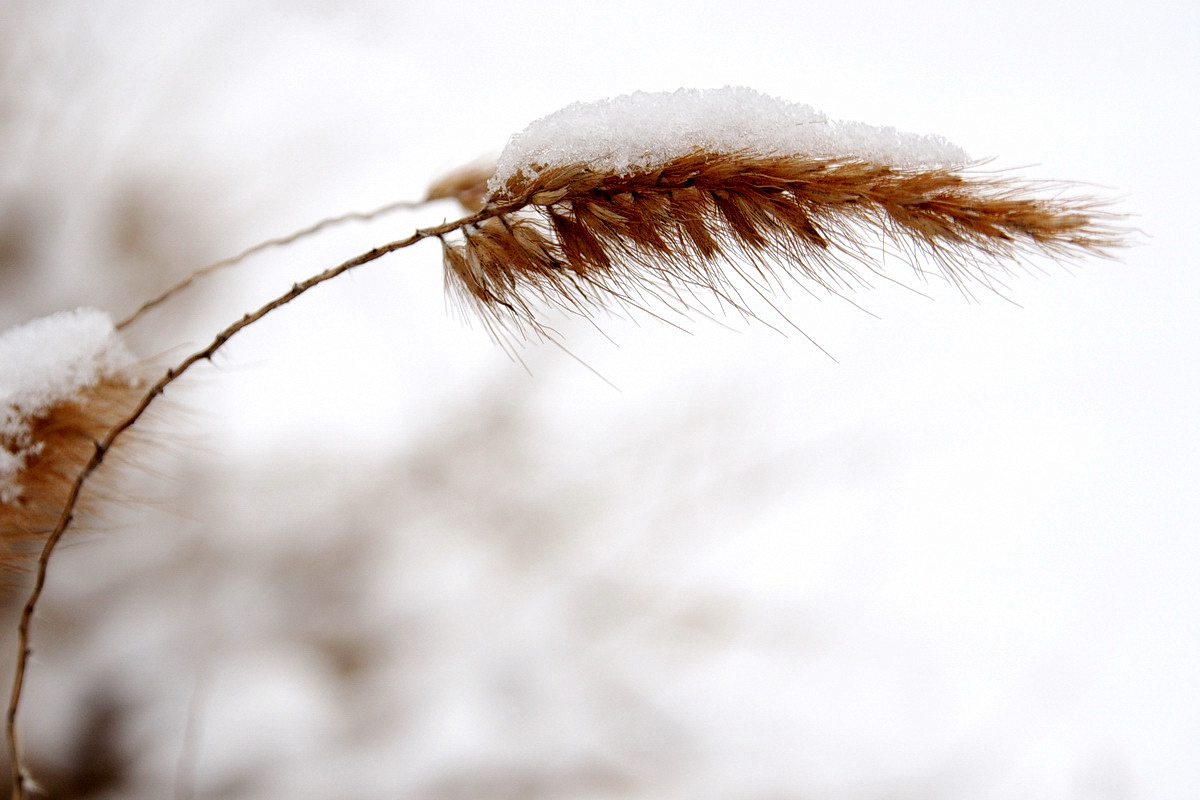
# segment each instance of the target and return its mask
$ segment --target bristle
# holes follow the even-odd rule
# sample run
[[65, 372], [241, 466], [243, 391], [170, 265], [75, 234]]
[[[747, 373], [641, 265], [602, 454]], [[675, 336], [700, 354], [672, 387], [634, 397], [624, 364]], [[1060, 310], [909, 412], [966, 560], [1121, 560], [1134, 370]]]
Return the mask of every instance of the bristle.
[[128, 414], [140, 398], [138, 384], [125, 376], [111, 376], [80, 390], [75, 396], [55, 403], [26, 422], [21, 442], [2, 440], [0, 446], [8, 454], [20, 453], [22, 467], [10, 481], [5, 499], [0, 502], [0, 570], [11, 571], [28, 567], [45, 538], [58, 522], [74, 481], [92, 456], [99, 440]]
[[705, 291], [745, 312], [729, 276], [716, 268], [719, 260], [761, 292], [779, 289], [785, 275], [837, 292], [864, 283], [853, 265], [865, 263], [880, 233], [920, 271], [928, 261], [952, 284], [994, 286], [989, 267], [1037, 254], [1065, 257], [1104, 253], [1122, 244], [1122, 233], [1101, 203], [1089, 198], [1040, 197], [1037, 185], [939, 167], [903, 168], [863, 161], [738, 153], [707, 153], [698, 149], [649, 170], [603, 173], [581, 163], [517, 170], [483, 207], [496, 215], [467, 233], [462, 244], [447, 249], [447, 274], [495, 325], [537, 330], [531, 301], [535, 298], [585, 311], [599, 305], [629, 303], [644, 295], [663, 298], [683, 311]]
[[441, 177], [428, 188], [426, 196], [427, 201], [443, 199], [454, 199], [469, 212], [476, 212], [484, 207], [484, 199], [488, 192], [488, 183], [496, 171], [495, 159], [480, 159], [480, 160], [453, 171]]
[[94, 309], [80, 309], [40, 318], [0, 334], [0, 569], [14, 569], [30, 564], [30, 550], [38, 548], [58, 523], [76, 482], [97, 451], [98, 443], [134, 409], [142, 395], [141, 367], [124, 346], [107, 315]]

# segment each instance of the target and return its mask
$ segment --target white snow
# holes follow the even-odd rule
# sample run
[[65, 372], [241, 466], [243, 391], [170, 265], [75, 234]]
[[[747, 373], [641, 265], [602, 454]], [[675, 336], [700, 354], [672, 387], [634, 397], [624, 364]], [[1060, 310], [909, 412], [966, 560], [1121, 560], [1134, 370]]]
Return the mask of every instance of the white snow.
[[489, 188], [494, 196], [516, 172], [535, 173], [546, 166], [586, 163], [597, 169], [623, 174], [655, 167], [698, 148], [715, 153], [751, 152], [766, 155], [808, 155], [826, 158], [855, 158], [907, 168], [961, 166], [971, 161], [963, 150], [938, 136], [914, 134], [855, 122], [834, 122], [809, 106], [773, 98], [742, 86], [710, 90], [681, 89], [671, 93], [635, 93], [592, 103], [575, 103], [535, 122], [511, 138], [500, 157]]
[[115, 376], [135, 363], [135, 359], [120, 340], [108, 315], [95, 309], [82, 308], [37, 319], [0, 334], [0, 502], [12, 502], [20, 493], [15, 481], [28, 456], [37, 452], [39, 445], [30, 438], [30, 421], [56, 404], [105, 378]]

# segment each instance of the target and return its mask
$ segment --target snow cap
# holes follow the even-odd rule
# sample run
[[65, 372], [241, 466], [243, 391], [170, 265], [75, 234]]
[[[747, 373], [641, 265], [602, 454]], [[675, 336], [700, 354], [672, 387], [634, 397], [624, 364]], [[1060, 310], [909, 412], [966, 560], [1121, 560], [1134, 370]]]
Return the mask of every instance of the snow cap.
[[16, 479], [28, 456], [37, 453], [41, 446], [31, 440], [31, 422], [57, 404], [70, 399], [104, 379], [114, 377], [135, 364], [135, 359], [119, 338], [109, 317], [96, 309], [80, 309], [40, 318], [0, 334], [0, 501], [10, 502], [19, 495]]
[[776, 99], [742, 86], [710, 90], [681, 89], [674, 92], [636, 93], [590, 103], [575, 103], [539, 120], [511, 138], [501, 154], [488, 190], [495, 196], [518, 171], [537, 173], [546, 167], [585, 163], [595, 170], [623, 174], [657, 167], [698, 148], [713, 153], [754, 153], [764, 155], [805, 155], [822, 158], [862, 160], [905, 168], [962, 167], [971, 161], [963, 150], [938, 136], [901, 133], [893, 128], [833, 121], [809, 106]]

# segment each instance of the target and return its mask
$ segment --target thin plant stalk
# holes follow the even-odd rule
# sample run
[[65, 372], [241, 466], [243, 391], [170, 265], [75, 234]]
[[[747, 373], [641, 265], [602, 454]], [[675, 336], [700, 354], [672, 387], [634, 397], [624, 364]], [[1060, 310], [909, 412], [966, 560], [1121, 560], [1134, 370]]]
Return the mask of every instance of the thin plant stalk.
[[6, 734], [12, 773], [12, 800], [24, 800], [27, 778], [21, 757], [19, 732], [17, 721], [31, 649], [30, 634], [32, 619], [44, 590], [50, 559], [72, 521], [83, 486], [104, 461], [110, 449], [122, 434], [134, 425], [168, 386], [201, 361], [208, 361], [236, 334], [315, 287], [352, 269], [374, 261], [391, 252], [405, 248], [431, 237], [440, 237], [492, 216], [497, 212], [486, 210], [479, 213], [437, 226], [418, 230], [409, 237], [380, 246], [293, 285], [290, 290], [242, 317], [218, 333], [206, 347], [193, 353], [171, 368], [143, 394], [135, 408], [100, 440], [95, 442], [93, 454], [74, 481], [57, 524], [47, 537], [37, 560], [33, 585], [20, 617], [18, 628], [18, 651], [6, 720]]
[[394, 202], [366, 212], [353, 212], [324, 219], [285, 236], [269, 239], [252, 246], [233, 256], [225, 258], [194, 271], [184, 279], [143, 304], [128, 316], [115, 325], [116, 330], [122, 330], [133, 324], [147, 312], [185, 290], [200, 278], [237, 264], [257, 253], [276, 247], [286, 246], [334, 226], [351, 221], [367, 222], [396, 211], [419, 209], [430, 201], [402, 201]]

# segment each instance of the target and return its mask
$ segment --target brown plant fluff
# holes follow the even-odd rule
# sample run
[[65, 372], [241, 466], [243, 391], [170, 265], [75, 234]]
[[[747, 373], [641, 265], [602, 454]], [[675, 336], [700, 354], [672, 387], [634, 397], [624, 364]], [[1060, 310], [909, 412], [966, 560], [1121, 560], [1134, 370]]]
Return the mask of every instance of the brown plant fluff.
[[[28, 434], [19, 442], [0, 439], [0, 446], [13, 453], [25, 452], [24, 466], [13, 480], [17, 491], [5, 501], [0, 500], [0, 570], [10, 573], [28, 567], [36, 558], [46, 538], [59, 522], [74, 482], [96, 451], [97, 444], [110, 430], [127, 417], [141, 399], [141, 381], [126, 375], [107, 376], [78, 391], [75, 396], [57, 402], [28, 420]], [[92, 512], [97, 492], [89, 491], [83, 495], [73, 514]]]
[[581, 163], [519, 171], [486, 199], [483, 213], [491, 217], [465, 228], [461, 243], [443, 243], [449, 290], [480, 314], [494, 334], [516, 329], [539, 331], [534, 309], [544, 301], [587, 314], [600, 306], [643, 305], [651, 298], [685, 312], [713, 299], [750, 314], [740, 292], [768, 293], [781, 289], [787, 279], [810, 283], [835, 293], [868, 283], [859, 270], [878, 273], [881, 241], [919, 272], [926, 263], [965, 292], [973, 282], [992, 288], [1005, 263], [1038, 254], [1061, 257], [1103, 254], [1121, 245], [1124, 232], [1099, 200], [1045, 193], [1055, 187], [941, 167], [912, 169], [862, 161], [695, 151], [656, 168], [619, 174], [596, 171]]
[[425, 197], [426, 201], [445, 199], [455, 199], [469, 212], [478, 212], [484, 207], [488, 189], [488, 184], [496, 169], [494, 159], [481, 159], [442, 176], [429, 187]]

